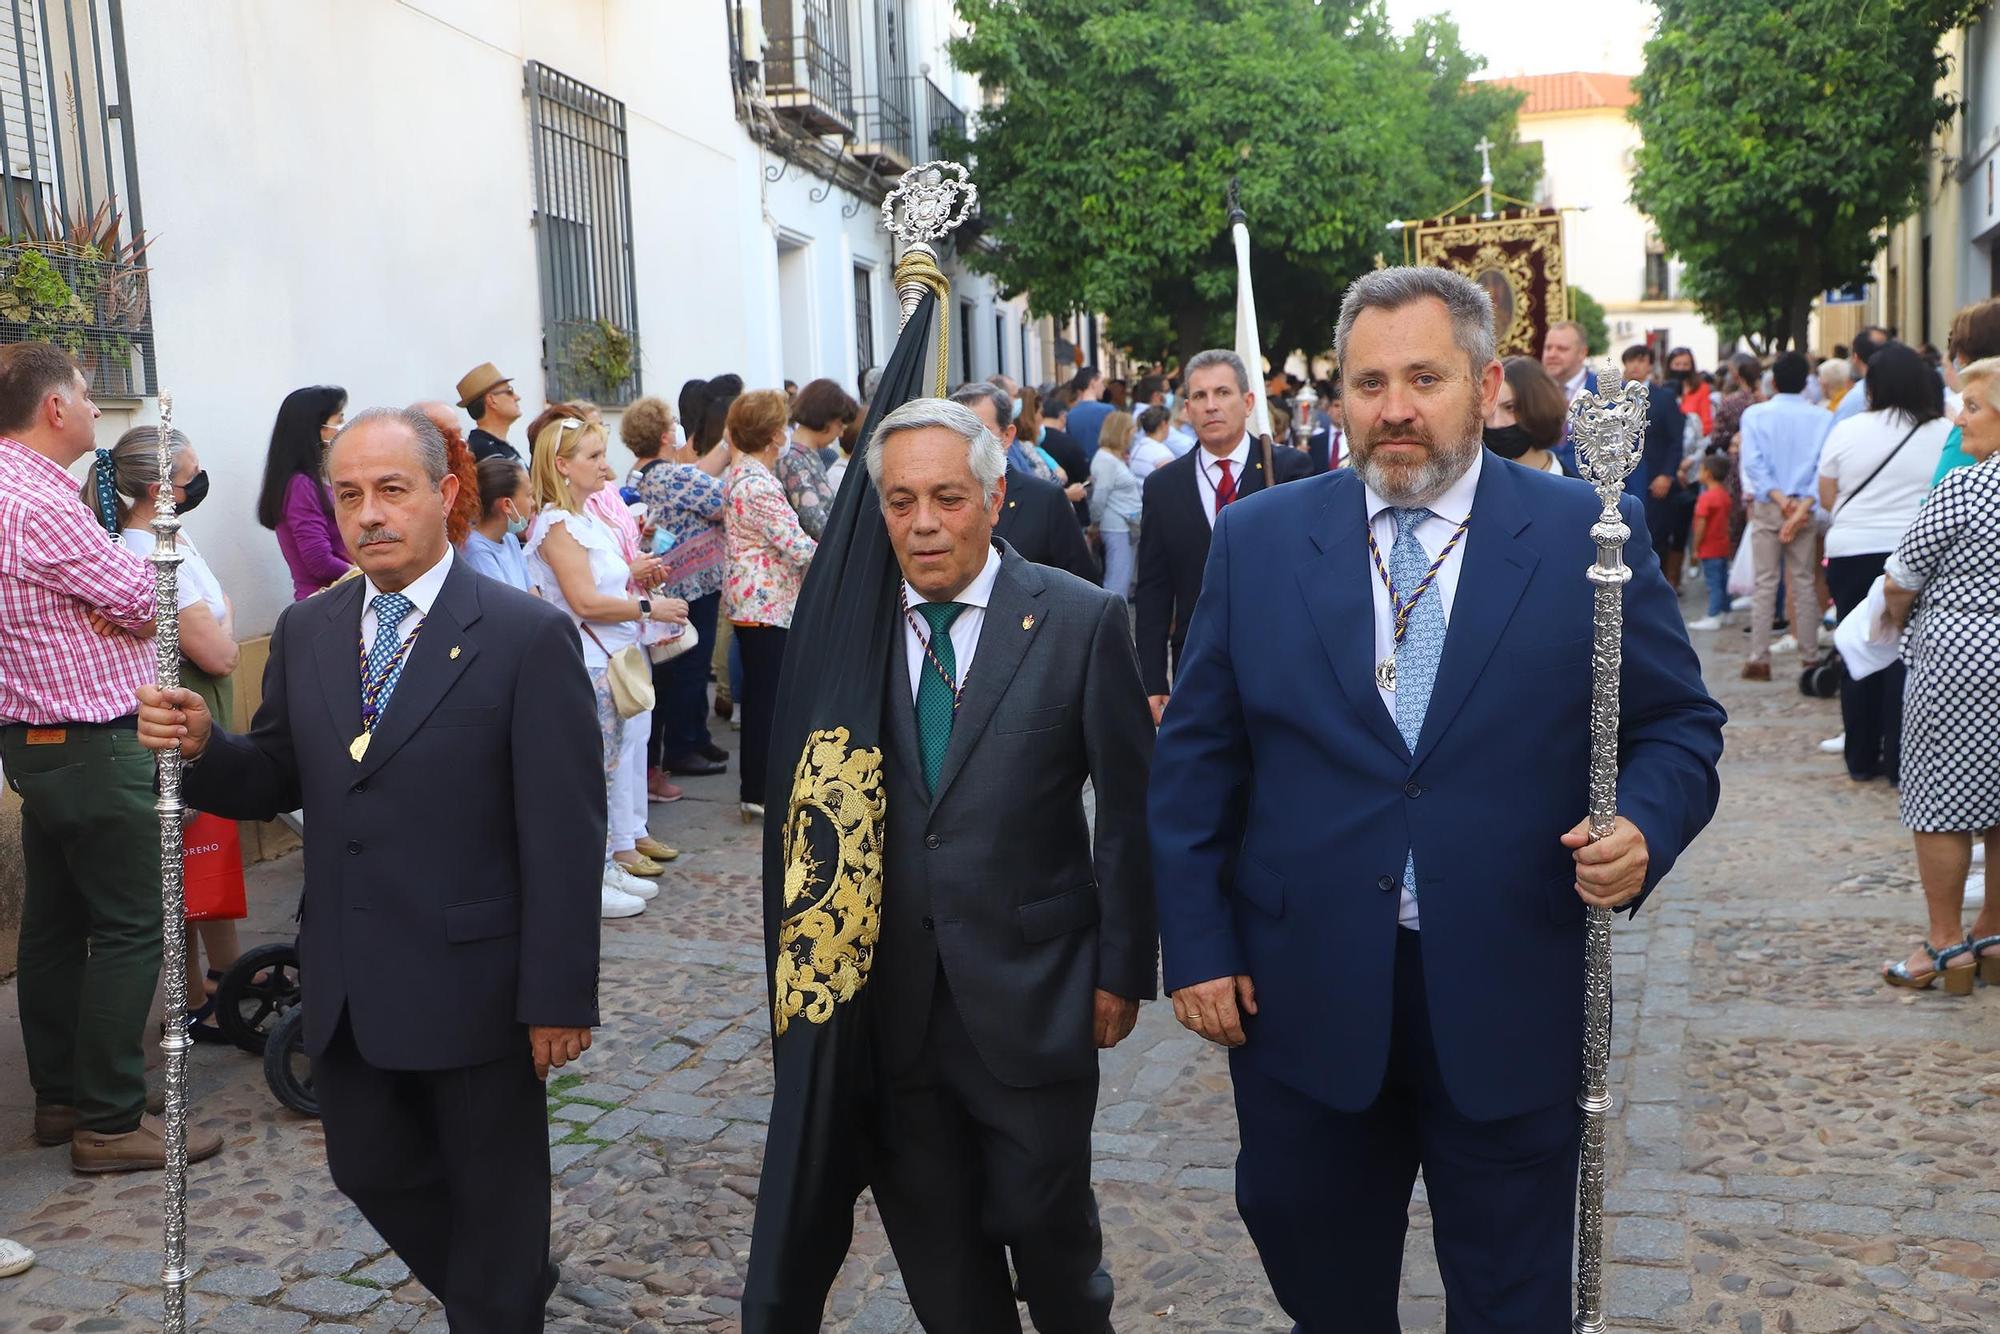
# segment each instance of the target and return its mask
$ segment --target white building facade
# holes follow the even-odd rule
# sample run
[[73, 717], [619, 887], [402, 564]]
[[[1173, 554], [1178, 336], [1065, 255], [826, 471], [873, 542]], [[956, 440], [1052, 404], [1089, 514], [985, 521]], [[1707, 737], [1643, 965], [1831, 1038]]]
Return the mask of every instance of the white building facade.
[[[166, 386], [212, 477], [212, 496], [187, 527], [235, 600], [239, 636], [265, 633], [291, 595], [274, 539], [252, 515], [275, 409], [290, 389], [322, 382], [346, 387], [352, 407], [451, 398], [457, 377], [485, 360], [517, 379], [528, 414], [553, 397], [590, 397], [611, 415], [641, 392], [674, 401], [684, 380], [735, 371], [753, 388], [831, 376], [854, 392], [863, 369], [886, 360], [898, 330], [890, 242], [877, 223], [882, 193], [977, 108], [976, 86], [949, 66], [949, 0], [0, 0], [0, 93], [11, 207], [84, 212], [107, 199], [146, 230], [150, 306], [142, 327], [110, 328], [96, 383], [106, 439], [156, 415], [156, 391]], [[1048, 373], [1047, 327], [953, 259], [953, 379]], [[0, 341], [29, 335], [0, 306]]]
[[1679, 292], [1680, 264], [1663, 246], [1650, 219], [1630, 203], [1631, 187], [1642, 135], [1627, 113], [1636, 100], [1629, 76], [1596, 72], [1505, 77], [1492, 81], [1527, 94], [1517, 118], [1520, 142], [1541, 144], [1545, 171], [1537, 203], [1563, 211], [1567, 278], [1604, 306], [1612, 355], [1635, 343], [1651, 343], [1659, 354], [1683, 345], [1693, 351], [1700, 365], [1712, 365], [1723, 353], [1715, 331]]

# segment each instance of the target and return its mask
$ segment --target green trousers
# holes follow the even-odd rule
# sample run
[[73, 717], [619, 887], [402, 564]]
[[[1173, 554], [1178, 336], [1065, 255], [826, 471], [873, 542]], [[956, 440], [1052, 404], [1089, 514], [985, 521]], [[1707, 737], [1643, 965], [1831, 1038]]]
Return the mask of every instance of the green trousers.
[[60, 743], [30, 745], [22, 728], [0, 728], [0, 758], [9, 786], [22, 798], [22, 842], [26, 887], [19, 947], [18, 996], [29, 1076], [38, 1105], [74, 1105], [82, 1128], [118, 1134], [136, 1128], [145, 1107], [144, 1063], [147, 1021], [162, 966], [162, 917], [158, 819], [154, 806], [154, 760], [130, 729], [69, 727]]

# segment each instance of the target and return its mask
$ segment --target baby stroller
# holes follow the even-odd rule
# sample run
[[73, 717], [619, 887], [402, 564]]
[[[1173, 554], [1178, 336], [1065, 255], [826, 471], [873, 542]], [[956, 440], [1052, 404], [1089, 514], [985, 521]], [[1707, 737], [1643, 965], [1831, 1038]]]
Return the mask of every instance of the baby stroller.
[[[243, 1051], [262, 1056], [267, 1085], [283, 1105], [304, 1115], [317, 1117], [319, 1110], [304, 1049], [303, 1013], [297, 946], [295, 942], [267, 944], [244, 953], [219, 982], [216, 994], [218, 1027]], [[302, 812], [281, 813], [278, 819], [303, 840], [304, 832]]]

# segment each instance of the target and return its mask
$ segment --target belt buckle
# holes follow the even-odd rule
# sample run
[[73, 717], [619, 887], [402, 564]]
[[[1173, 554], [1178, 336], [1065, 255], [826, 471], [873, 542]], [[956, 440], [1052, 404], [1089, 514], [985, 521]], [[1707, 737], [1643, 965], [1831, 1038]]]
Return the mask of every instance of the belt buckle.
[[25, 744], [29, 746], [52, 745], [64, 744], [67, 739], [67, 729], [60, 727], [29, 727], [25, 734]]

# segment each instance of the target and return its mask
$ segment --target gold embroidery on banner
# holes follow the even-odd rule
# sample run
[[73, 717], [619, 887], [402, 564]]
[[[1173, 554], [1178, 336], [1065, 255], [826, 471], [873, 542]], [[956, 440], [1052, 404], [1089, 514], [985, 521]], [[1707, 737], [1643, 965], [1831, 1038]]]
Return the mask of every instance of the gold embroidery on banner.
[[[1496, 300], [1496, 344], [1503, 352], [1525, 350], [1530, 355], [1538, 355], [1532, 296], [1539, 290], [1544, 321], [1553, 322], [1566, 317], [1568, 296], [1560, 217], [1552, 213], [1492, 219], [1436, 219], [1418, 225], [1414, 242], [1416, 263], [1450, 268], [1478, 281]], [[1511, 309], [1501, 310], [1503, 291]], [[1476, 247], [1472, 256], [1463, 253]]]
[[[775, 980], [775, 1030], [781, 1035], [795, 1016], [816, 1024], [830, 1020], [836, 1005], [852, 999], [865, 983], [881, 926], [885, 800], [881, 749], [852, 750], [847, 728], [813, 732], [808, 738], [795, 772], [784, 829], [785, 918], [780, 927]], [[823, 830], [821, 847], [834, 855], [831, 867], [824, 864], [812, 845], [816, 825]]]

